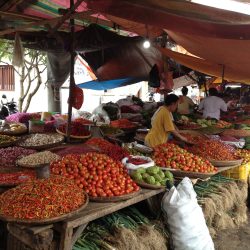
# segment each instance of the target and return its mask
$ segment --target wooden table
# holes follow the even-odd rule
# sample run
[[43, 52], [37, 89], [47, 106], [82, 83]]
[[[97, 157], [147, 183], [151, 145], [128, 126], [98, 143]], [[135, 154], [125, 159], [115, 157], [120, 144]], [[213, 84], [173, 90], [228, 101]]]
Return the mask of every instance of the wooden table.
[[[35, 226], [26, 226], [20, 225], [13, 223], [8, 223], [8, 228], [11, 233], [22, 242], [30, 246], [35, 249], [41, 249], [51, 243], [53, 237], [51, 237], [51, 228], [61, 233], [59, 250], [70, 250], [88, 224], [90, 222], [94, 220], [102, 217], [139, 202], [150, 198], [165, 191], [165, 189], [150, 190], [148, 189], [142, 189], [142, 192], [135, 197], [125, 201], [101, 203], [97, 202], [89, 202], [88, 206], [80, 213], [72, 217], [61, 222], [49, 225]], [[49, 239], [47, 240], [37, 234], [48, 235]], [[41, 244], [35, 248], [38, 237], [40, 239]], [[32, 231], [32, 237], [30, 236]], [[44, 239], [42, 243], [41, 239]]]

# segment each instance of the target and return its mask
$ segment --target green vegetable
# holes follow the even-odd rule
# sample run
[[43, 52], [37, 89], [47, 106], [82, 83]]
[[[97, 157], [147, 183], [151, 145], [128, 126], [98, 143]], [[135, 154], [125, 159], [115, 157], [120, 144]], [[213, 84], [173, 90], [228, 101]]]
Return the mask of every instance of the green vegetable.
[[155, 183], [155, 178], [152, 176], [148, 176], [145, 181], [146, 181], [146, 183], [154, 185], [156, 182]]
[[172, 173], [170, 171], [166, 171], [165, 173], [165, 177], [169, 179], [171, 181], [173, 181], [174, 178]]
[[156, 166], [152, 166], [154, 167], [150, 167], [146, 169], [146, 172], [151, 175], [157, 174], [160, 170], [160, 168]]
[[161, 179], [165, 177], [165, 175], [163, 171], [161, 169], [158, 174], [161, 178]]
[[138, 174], [139, 173], [141, 174], [146, 173], [146, 169], [141, 167], [136, 170]]
[[162, 186], [160, 182], [155, 182], [154, 186], [155, 185], [158, 186]]
[[139, 172], [136, 171], [132, 173], [132, 178], [137, 181], [142, 181], [143, 177], [142, 176]]
[[150, 176], [148, 173], [143, 173], [142, 176], [143, 179], [145, 179]]
[[162, 177], [158, 174], [154, 174], [153, 177], [154, 177], [156, 181], [161, 181], [162, 179]]

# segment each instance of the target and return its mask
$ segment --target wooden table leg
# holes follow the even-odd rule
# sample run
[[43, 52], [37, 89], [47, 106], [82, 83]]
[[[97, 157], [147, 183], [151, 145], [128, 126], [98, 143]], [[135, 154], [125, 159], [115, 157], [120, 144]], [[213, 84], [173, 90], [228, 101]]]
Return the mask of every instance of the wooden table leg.
[[67, 228], [64, 224], [61, 232], [61, 236], [59, 250], [71, 250], [72, 248], [72, 241], [73, 231], [73, 227], [71, 227]]
[[81, 235], [85, 228], [87, 227], [88, 223], [86, 224], [84, 224], [75, 229], [72, 239], [72, 248], [73, 246], [78, 239]]

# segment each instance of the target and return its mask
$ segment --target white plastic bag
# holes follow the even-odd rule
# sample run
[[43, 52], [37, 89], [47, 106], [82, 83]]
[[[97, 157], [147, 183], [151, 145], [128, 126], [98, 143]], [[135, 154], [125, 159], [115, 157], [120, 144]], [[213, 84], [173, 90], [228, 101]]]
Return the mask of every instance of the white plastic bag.
[[189, 178], [185, 177], [182, 181], [177, 188], [172, 187], [168, 194], [167, 192], [162, 199], [162, 208], [163, 212], [167, 215], [167, 220], [172, 236], [174, 247], [175, 250], [214, 250], [214, 245], [208, 230], [201, 207], [199, 205], [196, 198], [196, 194], [193, 188], [192, 182]]
[[135, 170], [142, 167], [142, 168], [146, 168], [150, 167], [155, 166], [155, 164], [153, 160], [149, 157], [141, 156], [133, 156], [133, 158], [141, 159], [146, 160], [149, 162], [139, 165], [135, 165], [131, 163], [128, 163], [128, 159], [130, 158], [126, 157], [122, 159], [122, 163], [127, 169], [131, 170]]

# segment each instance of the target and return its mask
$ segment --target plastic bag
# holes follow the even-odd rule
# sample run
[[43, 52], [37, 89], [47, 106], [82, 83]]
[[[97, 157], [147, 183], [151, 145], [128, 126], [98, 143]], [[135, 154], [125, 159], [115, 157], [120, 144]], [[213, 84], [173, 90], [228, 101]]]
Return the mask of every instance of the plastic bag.
[[126, 157], [122, 159], [122, 163], [126, 168], [130, 170], [134, 170], [140, 168], [140, 167], [145, 168], [151, 167], [155, 165], [154, 161], [149, 157], [141, 156], [133, 156], [133, 158], [142, 159], [148, 161], [148, 162], [143, 164], [137, 165], [131, 164], [133, 163], [128, 163], [127, 160], [128, 162], [128, 157]]
[[167, 215], [167, 220], [172, 236], [174, 247], [175, 250], [214, 250], [214, 245], [208, 230], [201, 207], [199, 205], [196, 198], [196, 194], [193, 188], [192, 182], [189, 178], [185, 177], [182, 181], [177, 188], [172, 187], [169, 192], [165, 194], [162, 200], [162, 208], [163, 212]]

